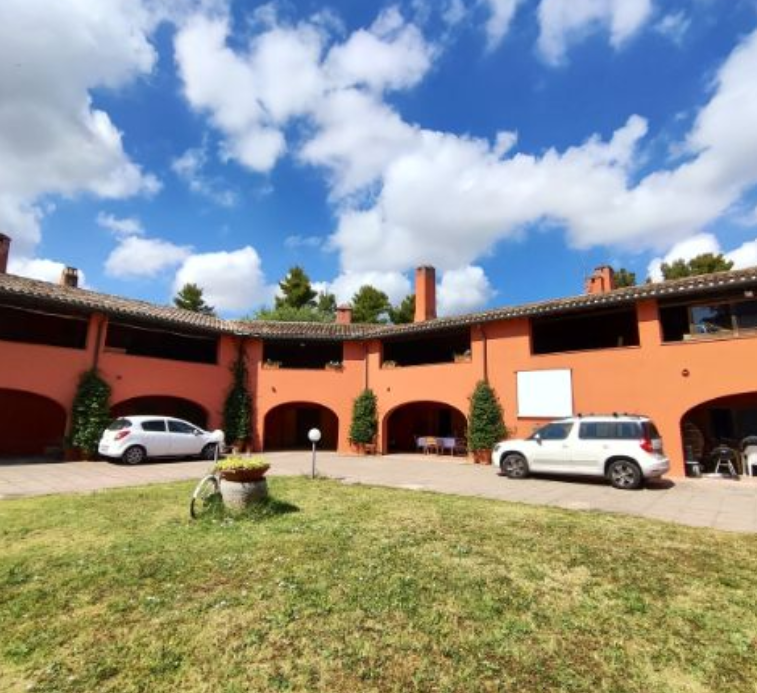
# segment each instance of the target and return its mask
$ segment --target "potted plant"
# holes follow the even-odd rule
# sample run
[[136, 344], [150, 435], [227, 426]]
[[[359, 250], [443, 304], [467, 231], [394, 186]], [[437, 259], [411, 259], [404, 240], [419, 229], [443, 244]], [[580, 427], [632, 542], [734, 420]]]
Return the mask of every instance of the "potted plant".
[[350, 440], [357, 448], [359, 452], [363, 453], [376, 451], [376, 438], [378, 431], [377, 399], [375, 393], [370, 389], [366, 389], [354, 400], [352, 420], [349, 433]]
[[466, 363], [471, 361], [472, 357], [471, 350], [469, 349], [461, 353], [454, 353], [454, 363]]
[[325, 369], [333, 371], [340, 371], [343, 369], [343, 365], [341, 361], [337, 361], [333, 360], [335, 361], [330, 361], [325, 364]]
[[235, 511], [242, 510], [252, 503], [267, 498], [268, 494], [267, 481], [264, 476], [270, 468], [270, 464], [261, 457], [246, 458], [237, 456], [233, 456], [216, 462], [214, 470], [220, 477], [220, 489], [224, 504], [228, 508]]
[[275, 361], [270, 359], [266, 359], [263, 363], [263, 369], [279, 369], [281, 365], [281, 361]]
[[232, 441], [232, 447], [238, 453], [245, 449], [252, 434], [252, 399], [248, 385], [248, 374], [244, 352], [241, 347], [238, 354], [230, 369], [232, 374], [232, 384], [225, 400], [223, 416], [226, 440]]
[[382, 366], [380, 366], [384, 369], [393, 369], [397, 367], [398, 365], [396, 361], [392, 360], [386, 360], [382, 362]]
[[491, 451], [497, 442], [507, 437], [507, 430], [504, 423], [502, 408], [496, 393], [488, 383], [484, 380], [478, 382], [470, 398], [470, 404], [468, 434], [468, 446], [473, 455], [474, 463], [491, 464]]

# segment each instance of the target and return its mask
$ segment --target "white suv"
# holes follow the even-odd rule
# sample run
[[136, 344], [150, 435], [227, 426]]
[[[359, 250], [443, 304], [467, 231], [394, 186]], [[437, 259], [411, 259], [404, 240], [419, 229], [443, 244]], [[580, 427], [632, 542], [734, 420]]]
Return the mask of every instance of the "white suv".
[[142, 416], [121, 417], [112, 422], [104, 432], [100, 441], [98, 451], [101, 456], [109, 458], [120, 458], [126, 463], [134, 465], [154, 457], [182, 457], [199, 456], [205, 459], [214, 459], [216, 448], [223, 444], [225, 434], [220, 430], [208, 432], [182, 420], [163, 416]]
[[645, 479], [663, 476], [669, 469], [669, 460], [663, 453], [662, 440], [653, 422], [648, 417], [632, 415], [614, 415], [604, 416], [593, 415], [571, 417], [552, 422], [537, 430], [527, 439], [506, 440], [496, 444], [492, 453], [492, 462], [500, 467], [503, 474], [511, 478], [523, 478], [532, 472], [537, 473], [583, 475], [608, 478], [615, 488], [632, 489], [640, 487]]

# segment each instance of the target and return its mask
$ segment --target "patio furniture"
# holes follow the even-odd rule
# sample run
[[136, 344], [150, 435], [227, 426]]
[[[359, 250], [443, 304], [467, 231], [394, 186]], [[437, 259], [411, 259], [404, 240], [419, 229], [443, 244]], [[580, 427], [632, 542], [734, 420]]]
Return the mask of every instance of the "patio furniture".
[[438, 438], [433, 436], [425, 436], [424, 441], [423, 450], [424, 454], [439, 454], [441, 450], [441, 446], [440, 442]]
[[757, 472], [757, 436], [748, 436], [741, 441], [742, 459], [743, 474], [754, 477]]
[[713, 473], [717, 475], [720, 474], [725, 474], [733, 478], [737, 478], [738, 474], [734, 465], [737, 458], [737, 452], [733, 449], [724, 445], [720, 445], [712, 450], [711, 454], [711, 458], [715, 464]]

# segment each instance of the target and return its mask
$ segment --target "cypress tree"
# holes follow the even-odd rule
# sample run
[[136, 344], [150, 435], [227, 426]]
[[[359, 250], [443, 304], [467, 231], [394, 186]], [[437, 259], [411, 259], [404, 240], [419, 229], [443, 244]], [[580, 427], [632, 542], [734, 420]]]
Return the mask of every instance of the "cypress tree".
[[375, 393], [370, 389], [366, 389], [354, 400], [353, 409], [353, 415], [349, 435], [352, 442], [358, 445], [364, 445], [372, 443], [378, 431], [377, 400]]
[[225, 436], [228, 441], [248, 441], [252, 434], [252, 399], [248, 387], [248, 374], [245, 355], [241, 346], [237, 358], [232, 364], [230, 368], [232, 375], [232, 384], [225, 401], [223, 415]]
[[498, 441], [507, 437], [507, 430], [504, 424], [503, 411], [496, 393], [486, 381], [481, 380], [477, 384], [470, 398], [470, 407], [468, 433], [469, 449], [475, 451], [491, 450]]

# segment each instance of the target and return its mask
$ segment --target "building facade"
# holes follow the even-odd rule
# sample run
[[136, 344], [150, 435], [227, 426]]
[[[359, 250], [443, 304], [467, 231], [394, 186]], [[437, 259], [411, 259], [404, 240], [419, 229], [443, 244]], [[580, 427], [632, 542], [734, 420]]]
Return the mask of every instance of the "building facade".
[[223, 403], [231, 383], [230, 366], [240, 352], [246, 356], [254, 405], [254, 450], [305, 448], [309, 427], [322, 428], [324, 446], [346, 454], [352, 450], [348, 434], [354, 398], [366, 387], [377, 393], [381, 431], [376, 445], [382, 453], [413, 451], [416, 435], [465, 435], [468, 399], [478, 381], [485, 378], [498, 392], [512, 436], [524, 436], [546, 420], [570, 413], [642, 413], [652, 417], [662, 433], [674, 476], [683, 474], [685, 456], [703, 456], [721, 440], [733, 443], [757, 430], [757, 268], [614, 290], [610, 268], [598, 268], [580, 296], [436, 319], [434, 269], [420, 267], [416, 273], [416, 321], [408, 325], [360, 325], [351, 323], [349, 308], [341, 308], [333, 324], [230, 321], [77, 288], [76, 270], [66, 269], [59, 285], [6, 274], [9, 239], [0, 236], [0, 456], [37, 455], [59, 451], [69, 423], [71, 405], [81, 372], [96, 367], [112, 388], [112, 415], [145, 413], [175, 415], [209, 428], [221, 427]]

